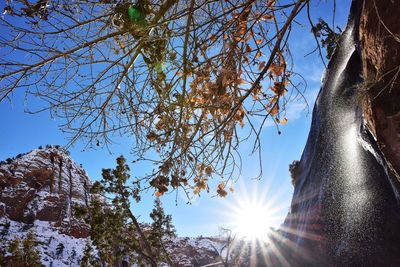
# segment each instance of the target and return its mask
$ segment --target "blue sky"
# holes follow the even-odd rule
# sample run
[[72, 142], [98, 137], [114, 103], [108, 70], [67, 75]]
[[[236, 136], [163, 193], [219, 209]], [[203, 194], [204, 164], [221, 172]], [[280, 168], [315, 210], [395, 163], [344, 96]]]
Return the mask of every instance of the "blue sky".
[[[203, 194], [188, 205], [184, 196], [178, 193], [178, 197], [173, 193], [162, 198], [167, 213], [171, 214], [179, 235], [186, 236], [211, 235], [218, 234], [218, 226], [229, 226], [232, 222], [232, 209], [243, 200], [242, 196], [247, 195], [264, 198], [277, 211], [273, 213], [278, 217], [274, 221], [274, 226], [278, 226], [283, 220], [288, 210], [293, 190], [287, 166], [295, 159], [299, 159], [306, 141], [310, 125], [312, 108], [320, 86], [320, 79], [324, 68], [322, 62], [315, 53], [307, 57], [303, 57], [315, 48], [315, 42], [303, 13], [298, 19], [304, 26], [297, 25], [293, 28], [291, 40], [291, 49], [294, 56], [294, 70], [303, 76], [309, 85], [305, 93], [310, 109], [306, 110], [304, 101], [295, 101], [288, 106], [287, 117], [289, 121], [287, 125], [282, 126], [282, 134], [278, 135], [275, 126], [265, 127], [262, 136], [263, 175], [261, 180], [251, 179], [258, 175], [257, 155], [250, 156], [251, 142], [243, 144], [241, 151], [243, 162], [243, 168], [240, 180], [235, 186], [235, 192], [224, 199]], [[0, 103], [0, 160], [34, 149], [41, 145], [52, 144], [66, 145], [68, 141], [67, 136], [57, 128], [63, 121], [50, 118], [47, 112], [33, 115], [24, 113], [23, 92], [14, 92], [11, 103], [7, 101]], [[130, 154], [130, 141], [128, 136], [114, 139], [115, 144], [111, 146], [111, 153], [104, 149], [83, 151], [84, 145], [79, 142], [73, 147], [69, 149], [72, 157], [76, 162], [81, 163], [93, 180], [100, 179], [101, 168], [111, 168], [115, 166], [115, 158], [121, 154], [125, 156], [129, 162], [133, 160], [134, 156]], [[315, 1], [312, 10], [314, 21], [319, 17], [327, 18], [331, 17], [332, 1]], [[148, 214], [151, 210], [153, 203], [153, 196], [143, 197], [142, 203], [133, 207], [134, 211], [139, 215], [141, 220], [149, 221]], [[336, 11], [336, 22], [343, 30], [347, 17], [350, 0], [341, 1]], [[131, 167], [133, 176], [143, 174], [143, 166]], [[29, 105], [33, 106], [41, 104], [30, 101]]]

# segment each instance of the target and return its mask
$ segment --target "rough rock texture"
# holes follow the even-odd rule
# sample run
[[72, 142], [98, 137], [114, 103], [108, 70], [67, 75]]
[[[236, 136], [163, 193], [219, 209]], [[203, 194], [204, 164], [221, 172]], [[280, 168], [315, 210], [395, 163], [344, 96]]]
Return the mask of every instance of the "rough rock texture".
[[392, 171], [400, 182], [400, 87], [400, 26], [397, 14], [400, 14], [400, 5], [398, 1], [388, 1], [366, 0], [363, 7], [360, 26], [360, 36], [363, 66], [364, 84], [361, 89], [366, 90], [366, 94], [364, 98], [365, 116], [369, 126], [377, 139], [381, 149], [389, 163]]
[[75, 163], [71, 159], [64, 150], [54, 147], [50, 147], [43, 149], [37, 149], [8, 162], [3, 162], [0, 166], [0, 186], [1, 192], [0, 196], [1, 216], [13, 221], [28, 224], [32, 224], [37, 220], [49, 222], [65, 234], [78, 238], [86, 238], [89, 234], [89, 228], [82, 220], [78, 220], [74, 215], [74, 206], [86, 206], [89, 202], [89, 190], [91, 183], [85, 171]]

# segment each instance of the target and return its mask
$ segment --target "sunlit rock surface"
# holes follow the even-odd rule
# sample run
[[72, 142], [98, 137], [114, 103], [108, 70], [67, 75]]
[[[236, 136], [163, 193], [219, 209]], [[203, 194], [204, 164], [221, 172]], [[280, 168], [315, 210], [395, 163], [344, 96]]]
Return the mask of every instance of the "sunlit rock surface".
[[[90, 233], [90, 227], [81, 219], [75, 218], [74, 207], [79, 206], [84, 207], [88, 205], [90, 200], [89, 190], [91, 183], [85, 171], [70, 158], [67, 151], [57, 146], [47, 146], [46, 148], [36, 149], [26, 154], [21, 154], [12, 159], [8, 159], [0, 164], [0, 218], [1, 246], [6, 246], [10, 240], [17, 238], [24, 239], [28, 232], [33, 230], [39, 243], [39, 250], [41, 254], [42, 262], [48, 267], [51, 263], [55, 266], [78, 266], [78, 261], [82, 256], [84, 248]], [[64, 244], [62, 255], [56, 255], [56, 249], [59, 244]]]
[[[353, 1], [348, 25], [334, 54], [327, 69], [325, 78], [314, 108], [311, 130], [299, 164], [299, 174], [295, 187], [291, 209], [281, 229], [286, 239], [280, 250], [283, 256], [291, 266], [400, 266], [400, 224], [399, 183], [392, 173], [365, 121], [359, 99], [359, 85], [363, 83], [363, 63], [359, 38], [360, 15], [362, 10], [363, 1]], [[286, 266], [285, 262], [279, 261], [273, 266]]]

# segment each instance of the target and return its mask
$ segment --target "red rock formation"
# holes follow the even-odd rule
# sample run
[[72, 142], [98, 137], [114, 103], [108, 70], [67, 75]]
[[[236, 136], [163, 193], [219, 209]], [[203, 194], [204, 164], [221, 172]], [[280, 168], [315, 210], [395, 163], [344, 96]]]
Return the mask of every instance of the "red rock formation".
[[366, 90], [366, 99], [364, 97], [365, 117], [379, 144], [383, 153], [388, 161], [393, 172], [400, 181], [400, 90], [400, 26], [397, 15], [400, 11], [400, 4], [396, 1], [365, 0], [363, 8], [360, 29], [360, 35], [363, 64], [363, 73], [365, 82], [361, 89]]
[[61, 149], [50, 147], [51, 148], [33, 150], [32, 152], [15, 159], [8, 163], [2, 163], [0, 167], [0, 186], [2, 191], [0, 197], [0, 204], [3, 207], [0, 212], [0, 217], [5, 217], [10, 220], [23, 223], [30, 224], [37, 220], [51, 222], [53, 226], [63, 233], [78, 238], [85, 238], [89, 236], [89, 226], [81, 219], [75, 218], [73, 210], [73, 206], [86, 206], [88, 203], [90, 181], [84, 170], [71, 160], [69, 156]]

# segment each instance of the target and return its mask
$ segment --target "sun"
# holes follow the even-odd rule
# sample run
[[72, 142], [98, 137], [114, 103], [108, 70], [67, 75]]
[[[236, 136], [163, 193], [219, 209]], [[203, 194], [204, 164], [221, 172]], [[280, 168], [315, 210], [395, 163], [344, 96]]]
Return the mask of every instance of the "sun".
[[238, 186], [238, 190], [233, 193], [231, 200], [226, 203], [222, 216], [226, 218], [223, 221], [222, 228], [230, 229], [237, 239], [245, 239], [249, 241], [268, 241], [273, 229], [278, 229], [282, 223], [287, 214], [288, 203], [282, 197], [284, 196], [283, 191], [279, 190], [272, 191], [268, 185], [255, 184], [252, 189], [249, 189], [249, 185], [243, 184]]
[[258, 203], [244, 203], [237, 212], [235, 226], [234, 230], [238, 235], [248, 239], [257, 239], [262, 238], [262, 236], [268, 233], [271, 223], [269, 214], [268, 209], [266, 205], [261, 205]]
[[238, 236], [243, 238], [252, 240], [265, 238], [273, 224], [272, 215], [267, 204], [247, 202], [239, 205], [235, 211], [234, 219], [233, 224], [233, 232], [237, 234]]

